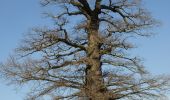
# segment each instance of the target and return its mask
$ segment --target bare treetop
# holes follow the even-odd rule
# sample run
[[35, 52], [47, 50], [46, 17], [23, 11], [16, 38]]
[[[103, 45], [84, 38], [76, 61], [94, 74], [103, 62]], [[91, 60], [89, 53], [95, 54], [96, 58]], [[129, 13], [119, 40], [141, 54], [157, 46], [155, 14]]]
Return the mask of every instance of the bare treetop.
[[24, 38], [21, 45], [16, 50], [17, 56], [12, 56], [4, 65], [3, 63], [0, 70], [1, 74], [8, 78], [12, 82], [22, 84], [31, 84], [36, 85], [31, 92], [28, 98], [32, 100], [39, 98], [45, 95], [50, 95], [54, 100], [63, 99], [102, 100], [116, 100], [120, 99], [124, 100], [149, 99], [155, 100], [155, 98], [161, 97], [169, 85], [168, 77], [160, 76], [151, 76], [142, 64], [140, 58], [129, 55], [128, 50], [135, 47], [129, 38], [141, 36], [150, 36], [151, 34], [148, 30], [158, 23], [153, 19], [148, 11], [142, 7], [141, 0], [42, 0], [41, 3], [44, 6], [49, 6], [54, 5], [53, 13], [47, 13], [48, 16], [53, 19], [55, 23], [53, 28], [34, 28], [32, 32], [27, 34]]

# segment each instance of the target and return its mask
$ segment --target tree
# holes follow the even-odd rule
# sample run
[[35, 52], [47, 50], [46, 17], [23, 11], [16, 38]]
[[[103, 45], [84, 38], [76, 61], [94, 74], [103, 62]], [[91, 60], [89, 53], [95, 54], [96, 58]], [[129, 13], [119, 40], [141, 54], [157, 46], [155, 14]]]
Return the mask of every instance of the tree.
[[141, 6], [141, 0], [42, 0], [41, 3], [43, 6], [54, 5], [58, 11], [53, 14], [48, 13], [47, 15], [53, 19], [56, 25], [52, 28], [42, 27], [44, 28], [35, 28], [32, 32], [27, 34], [24, 38], [21, 45], [16, 50], [16, 55], [9, 58], [6, 63], [1, 65], [1, 74], [13, 83], [22, 84], [31, 84], [35, 86], [28, 97], [33, 100], [41, 97], [45, 95], [52, 95], [54, 100], [62, 99], [105, 100], [115, 100], [120, 99], [124, 100], [149, 99], [155, 99], [163, 94], [168, 88], [169, 82], [167, 77], [161, 76], [151, 76], [145, 69], [138, 57], [133, 57], [128, 54], [128, 50], [134, 48], [133, 41], [131, 42], [131, 37], [148, 36], [152, 35], [147, 31], [158, 23], [151, 17], [149, 12]]

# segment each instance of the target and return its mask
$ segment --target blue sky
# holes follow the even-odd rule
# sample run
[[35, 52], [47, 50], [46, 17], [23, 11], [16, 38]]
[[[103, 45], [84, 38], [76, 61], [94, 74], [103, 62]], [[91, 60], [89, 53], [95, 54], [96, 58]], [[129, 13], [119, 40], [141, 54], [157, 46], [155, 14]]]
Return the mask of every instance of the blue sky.
[[[23, 39], [22, 34], [27, 32], [27, 31], [33, 27], [47, 25], [45, 24], [49, 24], [48, 19], [44, 19], [42, 15], [42, 11], [46, 10], [40, 6], [38, 2], [40, 1], [38, 0], [0, 0], [0, 46], [1, 44], [0, 53], [0, 62], [5, 61], [5, 60], [12, 51], [18, 44], [20, 39]], [[149, 70], [154, 74], [170, 74], [170, 44], [169, 46], [170, 40], [170, 12], [170, 8], [169, 3], [170, 5], [170, 0], [144, 0], [144, 5], [145, 3], [146, 8], [148, 8], [150, 12], [152, 12], [153, 17], [161, 21], [162, 25], [157, 28], [153, 30], [157, 33], [156, 35], [151, 37], [152, 38], [141, 38], [136, 41], [138, 46], [138, 48], [134, 50], [133, 49], [133, 54], [140, 56], [144, 59], [144, 65], [146, 65], [148, 70]], [[6, 85], [6, 83], [2, 81], [0, 81], [0, 94], [1, 100], [22, 100], [24, 96], [27, 89], [20, 89], [14, 90], [17, 88], [14, 86], [10, 86]]]

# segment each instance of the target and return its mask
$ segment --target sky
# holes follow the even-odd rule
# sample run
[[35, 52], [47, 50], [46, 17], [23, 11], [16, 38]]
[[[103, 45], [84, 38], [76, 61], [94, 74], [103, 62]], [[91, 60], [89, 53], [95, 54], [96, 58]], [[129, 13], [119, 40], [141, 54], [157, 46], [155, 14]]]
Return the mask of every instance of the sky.
[[[41, 7], [39, 3], [39, 0], [0, 0], [0, 62], [4, 62], [7, 58], [17, 46], [20, 41], [23, 37], [23, 34], [29, 31], [31, 28], [45, 25], [50, 23], [50, 19], [44, 18], [42, 14], [45, 9], [46, 8]], [[170, 5], [170, 0], [144, 0], [144, 6], [151, 12], [153, 17], [157, 19], [161, 22], [161, 26], [154, 28], [155, 35], [149, 38], [140, 38], [135, 41], [138, 46], [139, 47], [134, 50], [131, 52], [135, 55], [142, 57], [144, 65], [146, 66], [146, 68], [154, 74], [170, 74], [170, 44], [169, 46], [170, 40], [170, 8], [169, 3]], [[26, 92], [29, 87], [23, 88], [24, 89], [19, 89], [12, 85], [7, 85], [7, 83], [1, 80], [0, 81], [0, 96], [1, 100], [23, 100], [23, 96], [24, 97]]]

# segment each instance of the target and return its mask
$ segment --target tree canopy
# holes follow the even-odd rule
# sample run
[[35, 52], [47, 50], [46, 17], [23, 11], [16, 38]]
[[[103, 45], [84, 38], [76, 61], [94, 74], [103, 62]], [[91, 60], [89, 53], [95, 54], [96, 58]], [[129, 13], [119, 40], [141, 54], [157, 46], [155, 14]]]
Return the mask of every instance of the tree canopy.
[[148, 30], [158, 23], [142, 5], [142, 0], [41, 0], [41, 4], [46, 7], [50, 6], [54, 6], [53, 13], [47, 13], [47, 16], [53, 19], [54, 23], [54, 27], [35, 28], [25, 36], [20, 46], [16, 50], [14, 55], [9, 57], [6, 63], [3, 63], [0, 68], [1, 75], [6, 78], [12, 83], [17, 84], [25, 84], [32, 85], [33, 89], [28, 95], [28, 100], [34, 100], [42, 97], [45, 95], [50, 95], [55, 100], [69, 99], [92, 100], [136, 100], [140, 99], [155, 100], [155, 98], [161, 97], [168, 90], [169, 84], [169, 77], [165, 76], [152, 76], [143, 66], [140, 58], [131, 56], [128, 51], [131, 49], [135, 48], [133, 41], [131, 41], [131, 37], [141, 37], [139, 36], [147, 37], [153, 34]]

